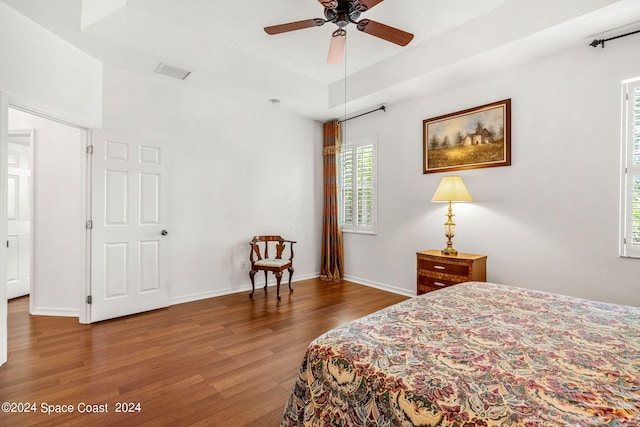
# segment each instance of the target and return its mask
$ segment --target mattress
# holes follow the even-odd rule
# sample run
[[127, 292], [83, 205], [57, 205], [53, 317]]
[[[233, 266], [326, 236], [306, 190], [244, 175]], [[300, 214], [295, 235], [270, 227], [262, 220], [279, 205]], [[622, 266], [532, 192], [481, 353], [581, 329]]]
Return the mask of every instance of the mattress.
[[595, 426], [640, 426], [640, 308], [598, 302], [492, 283], [468, 282], [412, 298], [331, 330], [311, 342], [305, 354], [280, 426]]

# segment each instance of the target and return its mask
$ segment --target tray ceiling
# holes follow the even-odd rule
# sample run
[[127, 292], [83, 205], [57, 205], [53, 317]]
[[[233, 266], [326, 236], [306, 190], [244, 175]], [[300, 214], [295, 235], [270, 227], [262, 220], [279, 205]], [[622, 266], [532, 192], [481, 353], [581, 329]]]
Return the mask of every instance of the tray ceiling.
[[510, 63], [524, 62], [572, 45], [587, 44], [595, 37], [612, 30], [640, 26], [640, 8], [635, 0], [386, 0], [361, 16], [413, 33], [415, 37], [407, 47], [401, 47], [356, 30], [352, 24], [347, 27], [347, 48], [344, 62], [330, 66], [326, 62], [333, 23], [269, 37], [262, 27], [323, 16], [323, 7], [315, 0], [0, 0], [106, 64], [151, 74], [162, 63], [192, 72], [181, 84], [253, 102], [265, 103], [278, 98], [278, 107], [312, 119], [324, 120], [395, 102], [445, 88], [467, 78], [474, 78]]

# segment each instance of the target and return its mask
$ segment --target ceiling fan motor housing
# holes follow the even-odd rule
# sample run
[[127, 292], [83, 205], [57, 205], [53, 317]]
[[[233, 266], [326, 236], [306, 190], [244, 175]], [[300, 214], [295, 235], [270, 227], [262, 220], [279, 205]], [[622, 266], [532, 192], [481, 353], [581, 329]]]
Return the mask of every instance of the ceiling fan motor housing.
[[343, 28], [347, 26], [351, 22], [355, 23], [362, 13], [354, 8], [353, 2], [349, 1], [337, 1], [337, 7], [333, 9], [326, 8], [324, 13], [326, 18], [327, 22], [331, 22], [335, 23], [338, 27]]

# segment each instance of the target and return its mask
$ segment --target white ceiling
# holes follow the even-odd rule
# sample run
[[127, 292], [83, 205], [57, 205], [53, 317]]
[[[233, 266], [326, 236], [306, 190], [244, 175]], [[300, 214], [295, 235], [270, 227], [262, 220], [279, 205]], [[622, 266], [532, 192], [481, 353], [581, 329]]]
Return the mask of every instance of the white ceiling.
[[345, 62], [329, 66], [326, 61], [333, 24], [270, 36], [263, 31], [263, 27], [306, 19], [323, 17], [323, 6], [316, 0], [0, 0], [104, 63], [151, 74], [160, 62], [192, 71], [186, 80], [176, 82], [227, 96], [260, 103], [269, 103], [271, 98], [281, 100], [277, 106], [305, 117], [320, 120], [349, 115], [434, 91], [510, 64], [519, 63], [574, 45], [587, 45], [591, 40], [640, 28], [640, 0], [386, 0], [361, 16], [413, 33], [415, 37], [407, 47], [401, 47], [364, 33], [349, 24]]

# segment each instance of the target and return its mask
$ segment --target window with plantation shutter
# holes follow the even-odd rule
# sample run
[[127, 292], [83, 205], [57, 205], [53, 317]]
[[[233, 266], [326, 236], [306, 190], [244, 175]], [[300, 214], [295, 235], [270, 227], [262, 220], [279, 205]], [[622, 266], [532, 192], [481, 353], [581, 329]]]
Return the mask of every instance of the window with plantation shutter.
[[344, 231], [367, 233], [376, 233], [376, 146], [370, 139], [356, 143], [343, 145], [340, 155], [338, 156], [339, 184], [340, 222]]
[[621, 236], [620, 255], [628, 257], [635, 257], [640, 258], [640, 78], [623, 82], [623, 89], [622, 93], [623, 101], [622, 138], [621, 217]]

